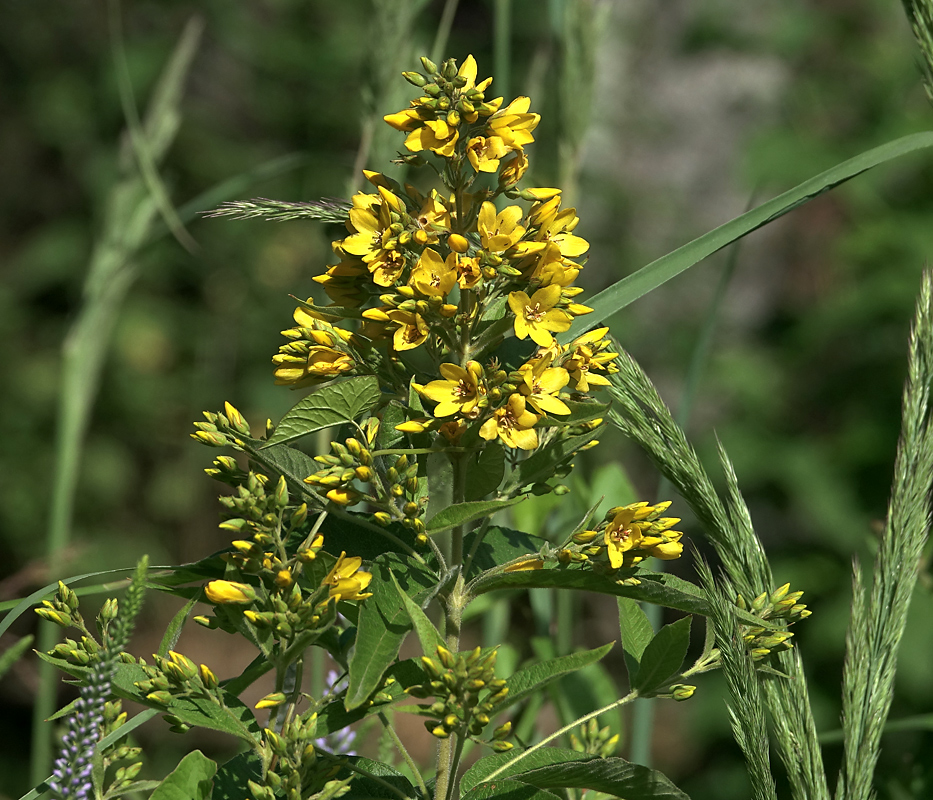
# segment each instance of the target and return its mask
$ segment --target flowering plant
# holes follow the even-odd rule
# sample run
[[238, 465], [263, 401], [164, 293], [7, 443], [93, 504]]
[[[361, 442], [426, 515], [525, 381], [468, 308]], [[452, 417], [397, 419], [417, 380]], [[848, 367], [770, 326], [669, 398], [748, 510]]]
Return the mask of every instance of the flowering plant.
[[[825, 783], [802, 671], [788, 627], [811, 613], [787, 584], [777, 588], [723, 451], [727, 493], [722, 499], [646, 375], [597, 323], [600, 306], [577, 303], [588, 243], [576, 233], [579, 219], [555, 188], [522, 187], [538, 117], [527, 98], [487, 98], [491, 78], [477, 82], [477, 63], [470, 57], [403, 74], [422, 95], [384, 121], [405, 135], [401, 163], [433, 175], [433, 189], [399, 183], [381, 172], [364, 173], [373, 188], [344, 203], [305, 204], [305, 216], [345, 224], [346, 234], [332, 243], [337, 261], [316, 278], [332, 303], [300, 302], [274, 361], [277, 384], [311, 391], [257, 434], [230, 402], [195, 425], [197, 441], [238, 454], [217, 456], [206, 473], [230, 488], [220, 500], [231, 545], [219, 554], [151, 577], [160, 588], [188, 600], [153, 659], [138, 658], [107, 642], [107, 626], [116, 610], [101, 612], [101, 644], [86, 626], [66, 585], [38, 613], [83, 635], [43, 655], [107, 700], [106, 687], [163, 715], [176, 732], [208, 727], [241, 740], [244, 752], [220, 766], [195, 750], [161, 784], [135, 780], [141, 762], [109, 772], [111, 762], [139, 755], [122, 741], [132, 727], [117, 705], [86, 713], [104, 737], [98, 744], [85, 724], [79, 771], [55, 776], [54, 789], [63, 797], [111, 797], [154, 788], [153, 797], [349, 798], [382, 797], [445, 800], [592, 790], [616, 797], [686, 797], [665, 775], [616, 756], [618, 738], [595, 723], [600, 715], [644, 697], [685, 701], [695, 693], [694, 676], [722, 666], [733, 695], [733, 722], [761, 796], [768, 796], [767, 733], [762, 708], [779, 717], [778, 746], [798, 796], [824, 796]], [[477, 602], [505, 590], [588, 590], [618, 598], [629, 691], [533, 742], [516, 735], [517, 723], [547, 684], [602, 660], [612, 645], [540, 659], [514, 670], [502, 667], [496, 647], [465, 647], [462, 624]], [[726, 576], [719, 581], [698, 561], [699, 585], [650, 568], [651, 559], [677, 560], [685, 548], [669, 503], [623, 500], [602, 513], [594, 506], [555, 540], [504, 525], [506, 510], [534, 495], [567, 493], [562, 483], [580, 453], [595, 447], [608, 419], [643, 448], [691, 508], [722, 562]], [[181, 627], [198, 601], [210, 607], [193, 621], [247, 639], [257, 653], [241, 675], [221, 675], [174, 649]], [[416, 763], [393, 721], [395, 710], [418, 714], [438, 744], [432, 768]], [[393, 755], [376, 760], [346, 753], [348, 728], [369, 718], [381, 724]], [[314, 693], [304, 680], [310, 662], [322, 652], [337, 669], [329, 691]], [[921, 302], [914, 356], [920, 364], [933, 337], [928, 286]], [[654, 632], [638, 602], [662, 605], [687, 615]], [[710, 620], [706, 642], [692, 664], [686, 661], [692, 617]], [[312, 456], [299, 446], [320, 430], [332, 434], [326, 451]], [[273, 684], [251, 709], [239, 697], [269, 674]], [[399, 649], [413, 632], [422, 655], [403, 659]], [[927, 455], [912, 455], [909, 436], [904, 463], [926, 463]], [[467, 769], [466, 754], [473, 747], [489, 748]], [[925, 405], [909, 393], [906, 407], [922, 415]], [[218, 214], [243, 214], [244, 204], [230, 204]], [[567, 747], [546, 747], [562, 736]]]

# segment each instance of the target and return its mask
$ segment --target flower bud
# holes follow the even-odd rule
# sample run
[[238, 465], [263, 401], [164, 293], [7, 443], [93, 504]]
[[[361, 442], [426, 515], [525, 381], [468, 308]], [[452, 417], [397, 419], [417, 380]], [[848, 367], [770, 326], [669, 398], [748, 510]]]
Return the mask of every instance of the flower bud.
[[247, 584], [222, 580], [210, 581], [205, 589], [205, 594], [212, 603], [221, 604], [249, 604], [255, 601], [257, 596], [254, 588]]
[[415, 72], [407, 71], [402, 73], [402, 76], [411, 84], [419, 88], [425, 86], [427, 79], [422, 74]]

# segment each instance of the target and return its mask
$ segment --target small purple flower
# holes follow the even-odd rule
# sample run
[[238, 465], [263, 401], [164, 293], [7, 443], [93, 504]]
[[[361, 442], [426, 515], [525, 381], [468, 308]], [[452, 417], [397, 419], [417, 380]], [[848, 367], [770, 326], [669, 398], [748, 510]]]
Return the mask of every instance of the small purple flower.
[[49, 786], [61, 800], [88, 800], [93, 791], [91, 776], [93, 759], [99, 736], [99, 729], [103, 721], [103, 709], [110, 695], [114, 663], [113, 659], [105, 656], [95, 663], [88, 674], [88, 683], [81, 688], [79, 697], [75, 704], [73, 713], [69, 716], [60, 754], [56, 760]]

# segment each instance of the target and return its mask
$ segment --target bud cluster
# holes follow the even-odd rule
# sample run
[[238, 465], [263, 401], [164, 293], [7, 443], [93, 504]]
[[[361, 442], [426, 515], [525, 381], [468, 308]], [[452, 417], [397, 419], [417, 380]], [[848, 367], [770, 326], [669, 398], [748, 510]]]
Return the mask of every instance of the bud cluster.
[[[417, 698], [438, 698], [433, 704], [419, 706], [421, 713], [432, 717], [424, 725], [436, 738], [445, 739], [452, 735], [475, 737], [480, 735], [488, 724], [497, 706], [503, 702], [508, 693], [506, 681], [494, 678], [496, 650], [484, 655], [479, 647], [468, 653], [453, 654], [443, 646], [437, 646], [436, 659], [425, 656], [420, 660], [430, 679], [425, 683], [408, 687], [405, 692]], [[498, 751], [510, 750], [513, 745], [505, 740], [511, 732], [511, 723], [506, 723], [494, 730], [489, 744]]]
[[[139, 664], [147, 678], [133, 684], [143, 694], [148, 702], [159, 707], [167, 708], [176, 698], [198, 698], [207, 699], [220, 706], [224, 706], [223, 696], [217, 679], [209, 667], [203, 664], [197, 665], [187, 657], [175, 651], [168, 651], [168, 657], [153, 655], [154, 663], [150, 665], [140, 658]], [[179, 718], [169, 715], [165, 719], [171, 723], [173, 732], [184, 733], [190, 727]]]
[[[772, 592], [763, 592], [749, 604], [740, 593], [736, 599], [736, 606], [764, 620], [784, 620], [788, 626], [813, 614], [806, 605], [798, 602], [803, 595], [802, 591], [790, 592], [790, 584], [786, 583]], [[748, 651], [756, 661], [762, 659], [771, 654], [791, 649], [794, 645], [790, 640], [794, 633], [784, 630], [775, 630], [758, 626], [740, 625], [742, 636]]]
[[57, 594], [50, 600], [42, 600], [42, 607], [36, 609], [35, 613], [44, 619], [58, 625], [63, 628], [74, 627], [87, 633], [87, 628], [82, 616], [79, 611], [79, 602], [77, 594], [65, 584], [59, 581]]
[[[104, 793], [107, 796], [116, 797], [119, 793], [128, 789], [141, 770], [144, 763], [139, 758], [142, 752], [140, 747], [126, 745], [125, 740], [114, 744], [102, 752], [104, 770], [121, 761], [127, 761], [132, 763], [117, 768], [110, 785]], [[127, 713], [122, 710], [121, 700], [115, 700], [106, 702], [103, 711], [103, 721], [101, 727], [101, 736], [106, 737], [120, 729], [127, 721]]]
[[[294, 717], [286, 722], [278, 732], [268, 728], [263, 729], [260, 753], [265, 769], [262, 781], [248, 780], [251, 796], [255, 800], [273, 800], [284, 797], [288, 800], [298, 800], [315, 795], [327, 785], [340, 769], [340, 762], [318, 759], [314, 744], [317, 721], [317, 713], [307, 713]], [[344, 793], [348, 787], [344, 782], [335, 782], [324, 791], [327, 796], [336, 797]]]
[[616, 751], [620, 738], [618, 734], [612, 735], [609, 726], [600, 728], [596, 719], [594, 718], [583, 724], [579, 728], [579, 736], [571, 732], [569, 736], [571, 748], [576, 751], [604, 758], [612, 756]]

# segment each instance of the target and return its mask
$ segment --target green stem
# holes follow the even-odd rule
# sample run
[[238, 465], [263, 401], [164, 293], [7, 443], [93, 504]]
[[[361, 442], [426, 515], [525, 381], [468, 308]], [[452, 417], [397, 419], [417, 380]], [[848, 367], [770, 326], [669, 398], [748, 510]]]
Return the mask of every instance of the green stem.
[[560, 736], [569, 732], [592, 719], [635, 700], [639, 696], [637, 691], [633, 691], [624, 697], [606, 706], [581, 717], [561, 728], [531, 747], [527, 749], [486, 777], [483, 781], [488, 782], [529, 755]]
[[[450, 793], [453, 789], [458, 762], [458, 755], [462, 750], [461, 737], [455, 736], [441, 740], [437, 755], [437, 773], [434, 800], [449, 800]], [[461, 571], [452, 590], [446, 600], [445, 618], [446, 626], [446, 646], [453, 654], [459, 651], [462, 616], [465, 598], [464, 585], [464, 577]], [[452, 503], [456, 504], [464, 502], [466, 492], [467, 458], [465, 454], [460, 453], [450, 455], [453, 471]], [[452, 529], [450, 568], [463, 567], [463, 543], [466, 524], [461, 524]], [[454, 738], [457, 742], [457, 751], [454, 750]]]
[[378, 712], [378, 716], [390, 738], [396, 747], [412, 774], [425, 800], [430, 797], [426, 784], [418, 767], [410, 755], [404, 744], [391, 724], [384, 712]]
[[452, 27], [458, 4], [458, 0], [446, 0], [440, 21], [431, 50], [431, 59], [434, 63], [439, 65], [443, 57], [444, 50], [447, 48], [447, 44]]

